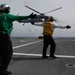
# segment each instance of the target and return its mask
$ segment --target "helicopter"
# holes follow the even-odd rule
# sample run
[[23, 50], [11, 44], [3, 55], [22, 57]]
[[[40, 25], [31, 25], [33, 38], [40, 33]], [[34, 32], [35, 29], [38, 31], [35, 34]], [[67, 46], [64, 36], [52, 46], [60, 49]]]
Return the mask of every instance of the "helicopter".
[[[44, 15], [52, 12], [53, 12], [62, 8], [62, 7], [57, 8], [53, 10], [49, 11], [45, 13], [41, 13], [30, 7], [26, 5], [25, 6], [25, 7], [37, 13], [38, 15], [37, 14], [35, 18], [30, 18], [27, 20], [23, 20], [19, 22], [25, 23], [23, 25], [26, 23], [32, 23], [30, 24], [34, 25], [34, 23], [40, 22], [44, 22], [46, 19], [50, 17], [51, 16]], [[34, 14], [33, 12], [32, 14]]]

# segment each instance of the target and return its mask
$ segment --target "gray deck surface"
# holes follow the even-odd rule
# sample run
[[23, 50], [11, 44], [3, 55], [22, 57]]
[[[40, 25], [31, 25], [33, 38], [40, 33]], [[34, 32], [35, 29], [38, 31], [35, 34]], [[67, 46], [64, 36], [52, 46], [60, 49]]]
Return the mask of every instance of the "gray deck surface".
[[[43, 40], [35, 39], [36, 38], [32, 39], [33, 38], [29, 39], [25, 38], [24, 40], [24, 38], [22, 39], [18, 38], [20, 39], [12, 39], [13, 45], [13, 49], [14, 51], [12, 59], [10, 64], [8, 68], [8, 70], [12, 72], [12, 74], [10, 75], [75, 75], [75, 39], [73, 38], [57, 38], [55, 39], [56, 43], [56, 50], [55, 55], [59, 58], [55, 59], [56, 60], [50, 58], [46, 59], [42, 59], [42, 52], [43, 44]], [[49, 51], [50, 45], [47, 51], [47, 54], [49, 54]]]

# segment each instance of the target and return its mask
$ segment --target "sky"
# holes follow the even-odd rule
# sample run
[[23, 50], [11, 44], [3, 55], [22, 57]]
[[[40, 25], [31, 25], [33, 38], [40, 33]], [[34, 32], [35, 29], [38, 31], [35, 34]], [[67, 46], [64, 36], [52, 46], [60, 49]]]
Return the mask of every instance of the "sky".
[[[46, 14], [46, 15], [50, 16], [54, 16], [55, 20], [56, 18], [57, 20], [56, 24], [58, 25], [67, 26], [65, 25], [70, 25], [71, 27], [71, 29], [55, 29], [54, 32], [53, 36], [56, 37], [54, 36], [61, 37], [75, 37], [75, 0], [0, 0], [1, 5], [2, 4], [5, 3], [9, 5], [10, 5], [11, 9], [11, 12], [10, 13], [14, 15], [17, 15], [19, 12], [19, 15], [24, 16], [29, 15], [33, 12], [33, 13], [38, 14], [36, 13], [29, 9], [24, 6], [26, 5], [42, 13], [44, 13], [60, 7], [62, 7], [62, 9]], [[31, 37], [35, 37], [43, 35], [42, 34], [43, 28], [38, 26], [34, 26], [28, 23], [27, 22], [24, 26], [23, 23], [19, 23], [15, 21], [14, 23], [13, 21], [13, 30], [11, 36], [12, 36], [29, 37], [27, 36]]]

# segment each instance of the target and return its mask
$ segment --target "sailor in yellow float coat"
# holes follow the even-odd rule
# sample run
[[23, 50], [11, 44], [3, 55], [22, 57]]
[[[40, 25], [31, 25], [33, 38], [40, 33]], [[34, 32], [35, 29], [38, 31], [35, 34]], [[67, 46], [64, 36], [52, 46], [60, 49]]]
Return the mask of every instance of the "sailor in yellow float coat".
[[43, 41], [44, 39], [43, 44], [43, 51], [42, 58], [48, 58], [48, 56], [46, 56], [47, 49], [49, 45], [51, 45], [50, 48], [50, 56], [49, 57], [53, 58], [57, 58], [54, 54], [55, 52], [56, 44], [52, 36], [53, 34], [53, 32], [55, 28], [59, 28], [63, 29], [67, 28], [68, 29], [72, 27], [68, 25], [66, 26], [58, 26], [53, 23], [53, 21], [57, 21], [51, 16], [50, 18], [46, 20], [43, 24], [34, 24], [37, 26], [43, 26]]

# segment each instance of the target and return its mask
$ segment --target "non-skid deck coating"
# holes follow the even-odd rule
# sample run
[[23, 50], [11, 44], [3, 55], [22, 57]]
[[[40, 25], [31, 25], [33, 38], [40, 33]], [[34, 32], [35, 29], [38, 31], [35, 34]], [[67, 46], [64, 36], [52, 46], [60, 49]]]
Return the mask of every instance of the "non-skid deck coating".
[[[22, 38], [24, 39], [19, 38], [21, 39], [12, 39], [13, 45], [13, 49], [14, 51], [12, 59], [10, 64], [8, 68], [8, 70], [12, 72], [12, 74], [10, 75], [75, 75], [75, 39], [73, 38], [57, 38], [55, 39], [56, 43], [56, 52], [55, 54], [58, 58], [54, 60], [50, 58], [46, 59], [42, 59], [42, 52], [43, 44], [43, 40], [35, 39], [30, 38], [32, 39]], [[50, 45], [47, 51], [47, 54], [49, 54], [49, 51]]]

